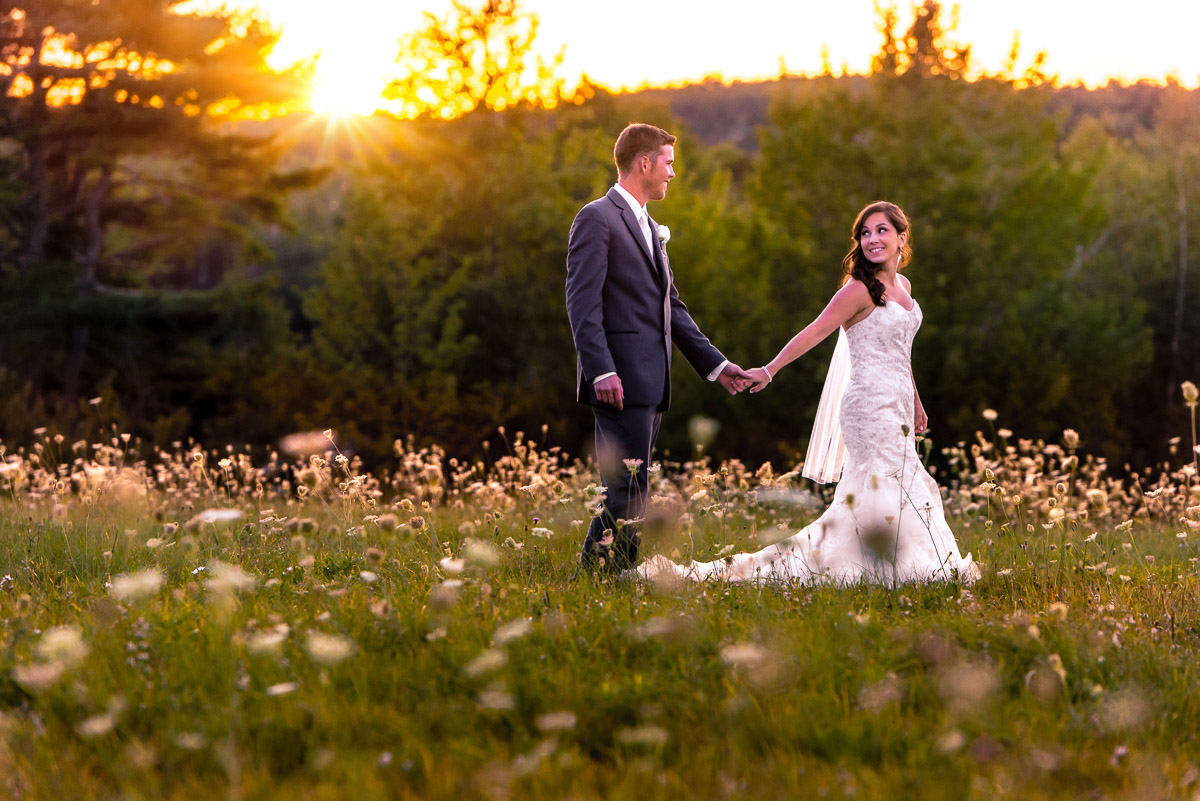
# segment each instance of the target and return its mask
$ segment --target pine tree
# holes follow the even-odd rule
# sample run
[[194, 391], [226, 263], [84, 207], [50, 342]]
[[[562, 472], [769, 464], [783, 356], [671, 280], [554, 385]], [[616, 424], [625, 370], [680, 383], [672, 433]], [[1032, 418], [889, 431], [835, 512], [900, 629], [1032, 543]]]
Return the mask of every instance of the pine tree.
[[137, 286], [141, 268], [183, 258], [220, 229], [238, 228], [234, 221], [277, 216], [278, 204], [269, 171], [276, 155], [268, 138], [228, 135], [229, 122], [283, 110], [303, 89], [303, 75], [296, 71], [279, 73], [268, 70], [263, 60], [275, 36], [252, 17], [176, 13], [180, 0], [42, 0], [0, 4], [0, 138], [15, 144], [20, 155], [17, 175], [25, 189], [9, 221], [15, 245], [8, 258], [24, 274], [52, 260], [73, 263], [77, 288], [86, 292], [106, 281]]

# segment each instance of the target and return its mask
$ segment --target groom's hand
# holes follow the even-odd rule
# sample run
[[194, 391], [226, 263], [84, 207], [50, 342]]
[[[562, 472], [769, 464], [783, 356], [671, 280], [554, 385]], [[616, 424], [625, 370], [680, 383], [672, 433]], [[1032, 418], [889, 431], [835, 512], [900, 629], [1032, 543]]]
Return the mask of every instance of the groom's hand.
[[730, 362], [724, 368], [717, 378], [717, 381], [732, 395], [736, 395], [752, 383], [752, 379], [751, 375], [734, 363]]
[[600, 402], [615, 406], [619, 410], [623, 410], [623, 386], [619, 376], [613, 375], [595, 382], [594, 387], [597, 397]]

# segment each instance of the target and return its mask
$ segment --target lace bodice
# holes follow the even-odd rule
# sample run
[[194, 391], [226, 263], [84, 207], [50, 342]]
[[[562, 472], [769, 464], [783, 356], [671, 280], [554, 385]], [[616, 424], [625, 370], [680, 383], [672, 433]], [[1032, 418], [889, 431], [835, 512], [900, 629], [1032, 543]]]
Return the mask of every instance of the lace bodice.
[[843, 437], [846, 443], [847, 459], [843, 481], [855, 470], [887, 475], [900, 469], [906, 458], [912, 459], [911, 435], [914, 423], [914, 393], [910, 366], [912, 342], [922, 320], [920, 308], [915, 301], [910, 311], [894, 301], [888, 301], [858, 323], [846, 329], [851, 361], [850, 378], [841, 402], [840, 417]]
[[906, 309], [896, 301], [886, 301], [885, 305], [877, 307], [864, 319], [846, 329], [846, 333], [852, 360], [852, 369], [867, 365], [909, 370], [912, 342], [923, 318], [920, 308], [914, 299], [912, 309]]

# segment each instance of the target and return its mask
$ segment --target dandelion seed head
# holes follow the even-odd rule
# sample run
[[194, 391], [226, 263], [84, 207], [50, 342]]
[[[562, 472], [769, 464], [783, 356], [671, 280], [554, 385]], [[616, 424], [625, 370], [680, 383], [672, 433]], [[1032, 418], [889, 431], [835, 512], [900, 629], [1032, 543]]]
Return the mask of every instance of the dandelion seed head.
[[242, 519], [245, 513], [238, 509], [221, 508], [205, 509], [193, 518], [200, 524], [213, 524], [223, 522], [233, 522]]
[[484, 651], [464, 667], [464, 674], [470, 678], [474, 678], [492, 673], [504, 667], [507, 663], [507, 656], [504, 651], [493, 648]]
[[1105, 695], [1100, 710], [1100, 720], [1105, 729], [1112, 732], [1121, 732], [1139, 728], [1149, 721], [1150, 707], [1140, 693], [1132, 689], [1124, 689]]
[[137, 602], [155, 595], [164, 584], [164, 574], [156, 568], [148, 568], [134, 573], [117, 575], [112, 578], [109, 590], [110, 596], [117, 600], [129, 602]]
[[578, 720], [573, 712], [563, 710], [542, 714], [536, 718], [535, 724], [542, 733], [549, 733], [569, 731], [575, 728]]
[[485, 710], [500, 711], [509, 711], [515, 708], [515, 698], [509, 693], [496, 690], [485, 690], [479, 694], [477, 701], [478, 707]]
[[466, 565], [484, 568], [493, 568], [499, 564], [499, 555], [494, 546], [486, 540], [471, 538], [467, 538], [463, 543], [463, 560]]
[[273, 629], [256, 632], [246, 638], [246, 647], [249, 652], [256, 655], [266, 655], [278, 657], [282, 654], [282, 649], [289, 632], [289, 628], [285, 623]]
[[89, 650], [83, 639], [81, 630], [75, 625], [63, 625], [51, 628], [44, 632], [35, 649], [36, 656], [43, 662], [56, 662], [67, 668], [76, 667], [84, 661]]
[[180, 732], [174, 738], [177, 746], [185, 750], [189, 750], [196, 751], [204, 749], [207, 745], [207, 741], [203, 734], [196, 732]]
[[865, 685], [860, 691], [858, 697], [858, 704], [860, 708], [873, 713], [878, 713], [900, 702], [904, 698], [903, 685], [897, 674], [889, 672], [884, 678], [879, 681]]
[[687, 427], [690, 440], [697, 448], [707, 449], [712, 443], [720, 429], [720, 422], [713, 418], [700, 415], [695, 415], [688, 419]]
[[669, 734], [664, 728], [654, 725], [643, 725], [634, 727], [624, 727], [617, 730], [615, 734], [616, 740], [622, 744], [629, 746], [656, 747], [664, 745], [669, 740]]
[[1195, 407], [1200, 401], [1200, 391], [1194, 383], [1190, 381], [1185, 381], [1181, 384], [1181, 388], [1185, 402], [1190, 407]]
[[344, 636], [329, 634], [314, 630], [306, 633], [305, 650], [312, 662], [325, 667], [331, 667], [350, 657], [354, 653], [355, 645], [353, 641]]
[[76, 725], [76, 732], [85, 739], [93, 739], [104, 735], [112, 731], [116, 724], [115, 716], [110, 713], [104, 713], [87, 718]]
[[42, 692], [58, 682], [66, 670], [61, 662], [38, 663], [17, 665], [13, 670], [12, 676], [16, 682], [32, 692]]
[[955, 729], [947, 732], [938, 739], [937, 744], [938, 750], [943, 753], [948, 754], [962, 749], [965, 745], [967, 741], [966, 735], [960, 730]]
[[1000, 686], [999, 678], [995, 670], [984, 662], [961, 662], [940, 672], [938, 678], [938, 690], [944, 702], [953, 709], [960, 712], [974, 710], [985, 703]]
[[230, 594], [238, 592], [248, 592], [254, 590], [257, 584], [257, 578], [243, 570], [240, 566], [217, 560], [213, 560], [208, 563], [207, 570], [209, 577], [205, 583], [208, 590], [216, 594]]
[[527, 618], [521, 618], [502, 625], [498, 628], [493, 636], [492, 640], [495, 645], [503, 645], [522, 638], [526, 636], [532, 632], [532, 621]]

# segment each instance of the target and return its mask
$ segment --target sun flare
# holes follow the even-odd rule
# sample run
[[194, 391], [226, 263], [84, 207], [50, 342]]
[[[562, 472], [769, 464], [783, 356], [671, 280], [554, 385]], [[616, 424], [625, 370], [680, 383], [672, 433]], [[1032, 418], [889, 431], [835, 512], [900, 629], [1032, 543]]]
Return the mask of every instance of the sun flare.
[[382, 95], [387, 80], [377, 75], [363, 74], [354, 63], [332, 59], [320, 58], [317, 63], [308, 104], [314, 112], [334, 116], [370, 115], [387, 104]]

